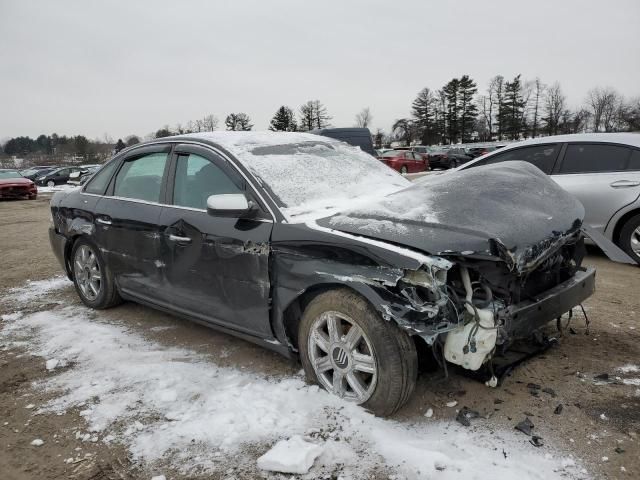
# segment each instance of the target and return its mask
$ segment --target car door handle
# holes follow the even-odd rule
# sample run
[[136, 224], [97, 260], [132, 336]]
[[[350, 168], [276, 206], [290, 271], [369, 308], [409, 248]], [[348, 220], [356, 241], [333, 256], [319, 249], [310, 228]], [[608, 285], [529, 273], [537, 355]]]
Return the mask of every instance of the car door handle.
[[640, 186], [640, 181], [623, 180], [619, 180], [611, 183], [610, 186], [614, 188], [626, 188]]
[[96, 221], [98, 223], [105, 225], [111, 225], [112, 223], [110, 219], [101, 218], [97, 218]]
[[190, 244], [192, 241], [192, 239], [188, 237], [184, 237], [171, 234], [168, 235], [168, 240], [173, 242], [186, 244]]

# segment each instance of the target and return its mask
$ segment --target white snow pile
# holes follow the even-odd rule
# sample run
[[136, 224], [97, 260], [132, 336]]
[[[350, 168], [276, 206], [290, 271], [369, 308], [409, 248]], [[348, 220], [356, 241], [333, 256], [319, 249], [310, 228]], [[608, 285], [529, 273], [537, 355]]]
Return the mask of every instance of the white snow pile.
[[22, 287], [14, 288], [9, 290], [5, 298], [6, 301], [13, 302], [27, 303], [42, 298], [48, 294], [72, 285], [72, 282], [65, 276], [57, 276], [49, 279], [34, 281], [28, 281], [26, 285]]
[[288, 440], [282, 440], [277, 442], [274, 447], [262, 456], [258, 458], [257, 465], [260, 469], [273, 471], [277, 472], [303, 474], [308, 472], [311, 468], [317, 457], [322, 453], [323, 449], [321, 445], [305, 441], [304, 439], [297, 435]]
[[62, 184], [53, 187], [43, 186], [38, 186], [37, 189], [38, 189], [38, 193], [53, 193], [61, 191], [68, 191], [79, 187], [75, 185]]
[[49, 374], [47, 380], [37, 386], [57, 395], [38, 412], [61, 412], [77, 407], [87, 423], [87, 437], [108, 443], [116, 440], [127, 445], [133, 458], [143, 462], [169, 463], [182, 471], [191, 473], [224, 471], [251, 454], [257, 468], [295, 473], [308, 472], [309, 479], [335, 472], [361, 479], [374, 469], [382, 467], [408, 478], [436, 477], [440, 479], [474, 478], [547, 480], [581, 475], [572, 458], [561, 458], [551, 447], [533, 448], [525, 436], [479, 427], [465, 428], [455, 423], [429, 421], [422, 417], [412, 424], [377, 418], [357, 406], [334, 397], [315, 386], [307, 386], [301, 377], [269, 377], [217, 365], [208, 358], [187, 349], [168, 346], [150, 341], [82, 307], [66, 307], [31, 314], [2, 316], [0, 341], [24, 340], [32, 354], [43, 358], [43, 365], [52, 358], [69, 367]]

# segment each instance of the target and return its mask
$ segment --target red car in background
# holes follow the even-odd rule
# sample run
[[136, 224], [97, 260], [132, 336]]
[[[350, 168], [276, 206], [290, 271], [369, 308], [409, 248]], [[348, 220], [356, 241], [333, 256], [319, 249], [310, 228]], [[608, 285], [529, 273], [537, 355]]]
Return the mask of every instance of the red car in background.
[[416, 173], [430, 170], [429, 161], [426, 155], [423, 155], [417, 152], [406, 150], [392, 150], [384, 153], [377, 158], [385, 163], [385, 164], [403, 174], [410, 173]]
[[37, 188], [33, 181], [23, 177], [17, 170], [0, 169], [0, 199], [13, 198], [28, 198], [32, 200], [37, 198]]

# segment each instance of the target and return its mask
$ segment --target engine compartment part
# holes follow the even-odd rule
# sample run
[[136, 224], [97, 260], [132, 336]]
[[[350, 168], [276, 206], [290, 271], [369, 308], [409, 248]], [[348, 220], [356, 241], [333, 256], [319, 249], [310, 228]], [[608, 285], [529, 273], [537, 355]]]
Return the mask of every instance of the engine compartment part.
[[447, 333], [444, 348], [445, 359], [451, 363], [459, 365], [466, 369], [473, 370], [478, 370], [491, 355], [495, 348], [497, 337], [497, 329], [493, 312], [489, 309], [476, 307], [473, 302], [473, 291], [467, 267], [461, 267], [460, 272], [466, 294], [464, 301], [466, 309], [465, 314], [465, 324]]

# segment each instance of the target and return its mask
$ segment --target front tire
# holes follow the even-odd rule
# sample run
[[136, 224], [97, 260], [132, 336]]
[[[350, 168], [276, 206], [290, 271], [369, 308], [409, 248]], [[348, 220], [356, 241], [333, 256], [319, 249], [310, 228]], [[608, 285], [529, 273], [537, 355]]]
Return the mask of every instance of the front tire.
[[55, 187], [56, 184], [55, 183], [53, 180], [49, 180], [46, 185], [51, 188], [51, 187]]
[[640, 265], [640, 213], [627, 220], [620, 231], [619, 242], [619, 246]]
[[81, 237], [73, 246], [71, 257], [71, 267], [75, 288], [82, 302], [90, 308], [99, 309], [105, 309], [119, 304], [121, 300], [111, 273], [104, 261], [97, 247], [89, 240]]
[[407, 174], [408, 170], [406, 166], [402, 166], [400, 172], [402, 174]]
[[393, 322], [383, 320], [371, 305], [359, 295], [347, 289], [337, 289], [320, 294], [311, 301], [303, 313], [298, 334], [298, 342], [301, 359], [306, 376], [310, 382], [317, 383], [330, 392], [361, 405], [379, 416], [391, 415], [404, 405], [415, 388], [418, 362], [415, 346], [411, 338]]

